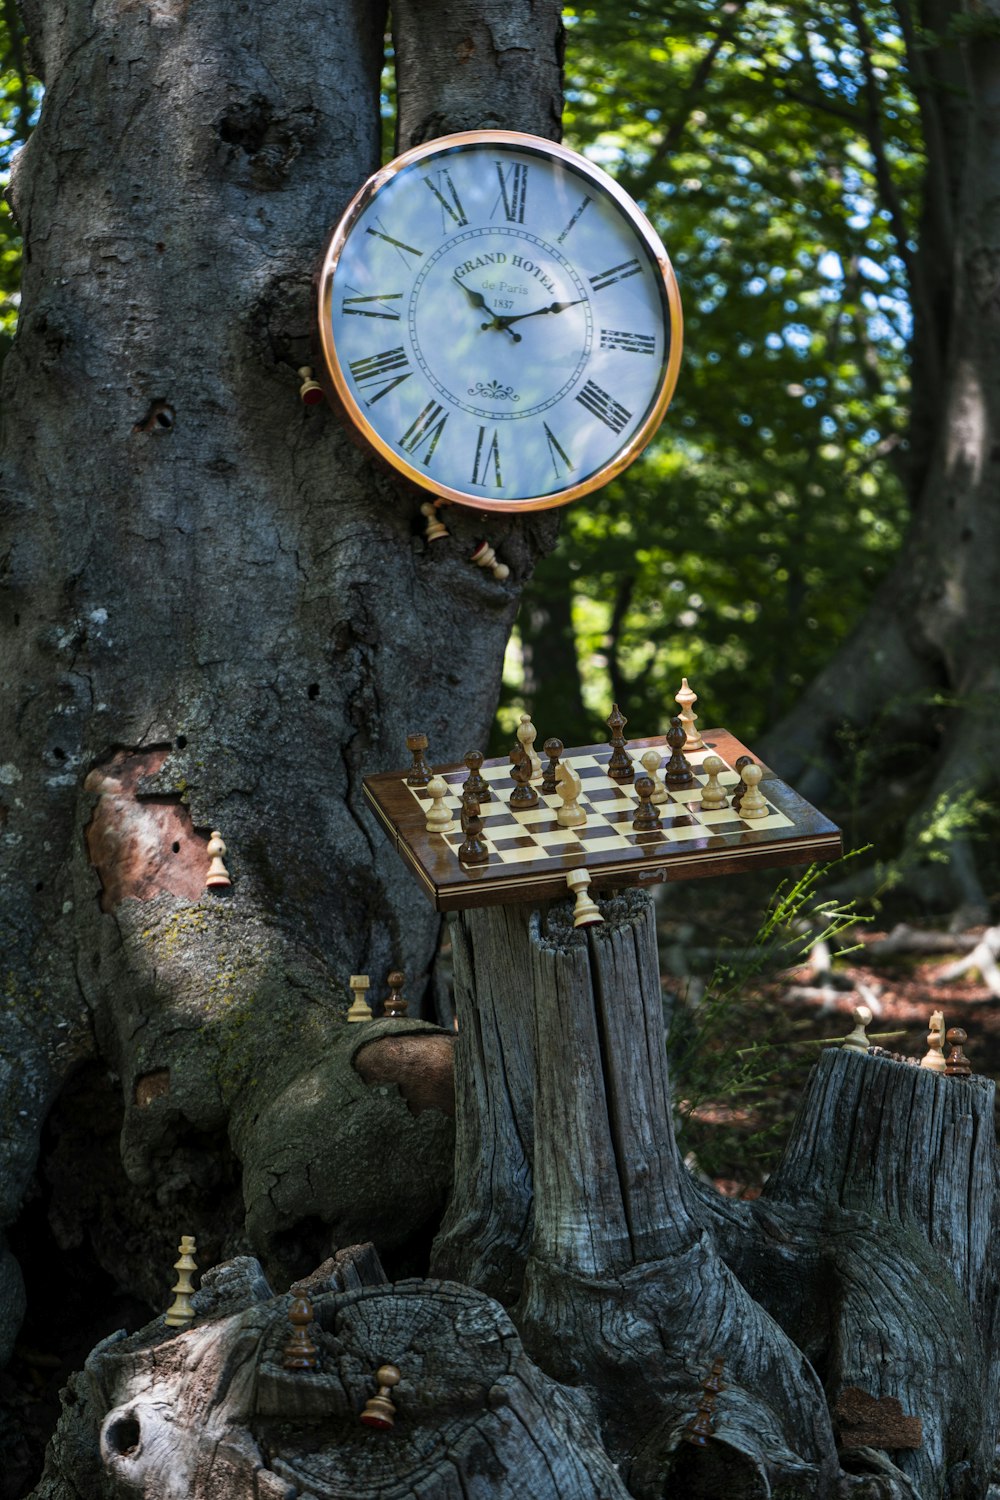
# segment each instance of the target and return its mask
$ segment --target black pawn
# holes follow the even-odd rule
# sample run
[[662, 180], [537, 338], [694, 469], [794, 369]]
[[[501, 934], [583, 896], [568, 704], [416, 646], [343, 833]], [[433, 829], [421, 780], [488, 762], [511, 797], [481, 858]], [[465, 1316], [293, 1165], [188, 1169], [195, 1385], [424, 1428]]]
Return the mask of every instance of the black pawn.
[[432, 777], [433, 772], [424, 755], [429, 743], [428, 738], [425, 734], [414, 733], [406, 736], [406, 744], [413, 757], [413, 764], [406, 778], [406, 785], [413, 787], [426, 787]]
[[639, 798], [639, 803], [633, 819], [633, 830], [641, 833], [658, 831], [661, 827], [660, 817], [657, 807], [649, 801], [655, 789], [655, 783], [649, 775], [641, 774], [635, 778], [634, 786]]
[[509, 805], [516, 809], [535, 807], [539, 801], [539, 795], [537, 789], [531, 785], [531, 761], [523, 746], [518, 742], [511, 751], [510, 756], [513, 768], [511, 774], [516, 786], [509, 799]]
[[548, 765], [544, 770], [541, 785], [542, 793], [548, 795], [556, 795], [558, 791], [557, 776], [560, 757], [564, 750], [564, 743], [556, 737], [545, 740], [543, 747], [544, 752], [548, 758]]
[[[731, 801], [733, 809], [739, 812], [742, 798], [746, 790], [746, 785], [741, 779], [734, 791]], [[754, 763], [751, 756], [744, 754], [735, 760], [734, 769], [737, 773], [741, 773], [744, 767]]]
[[464, 864], [477, 865], [488, 863], [489, 858], [488, 848], [482, 836], [483, 823], [478, 802], [468, 798], [463, 804], [462, 820], [465, 839], [458, 851], [459, 861]]
[[464, 757], [464, 763], [470, 772], [462, 786], [462, 798], [469, 797], [480, 802], [487, 802], [491, 800], [492, 796], [489, 784], [481, 774], [481, 768], [484, 758], [483, 754], [478, 751], [470, 751]]
[[683, 749], [686, 739], [686, 730], [680, 718], [676, 716], [670, 720], [670, 726], [665, 738], [672, 752], [665, 769], [663, 779], [669, 789], [684, 788], [695, 785], [695, 777], [683, 753]]

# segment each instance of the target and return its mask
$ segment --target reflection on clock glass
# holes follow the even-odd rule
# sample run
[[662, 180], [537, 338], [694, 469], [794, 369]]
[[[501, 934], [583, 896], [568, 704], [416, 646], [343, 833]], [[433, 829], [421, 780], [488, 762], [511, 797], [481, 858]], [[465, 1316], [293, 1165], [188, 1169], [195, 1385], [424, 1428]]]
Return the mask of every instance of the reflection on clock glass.
[[670, 358], [671, 316], [663, 274], [649, 242], [598, 179], [540, 151], [482, 138], [431, 153], [391, 173], [346, 229], [327, 294], [329, 355], [337, 385], [369, 437], [430, 489], [459, 491], [489, 504], [560, 495], [613, 463], [648, 421], [663, 393]]

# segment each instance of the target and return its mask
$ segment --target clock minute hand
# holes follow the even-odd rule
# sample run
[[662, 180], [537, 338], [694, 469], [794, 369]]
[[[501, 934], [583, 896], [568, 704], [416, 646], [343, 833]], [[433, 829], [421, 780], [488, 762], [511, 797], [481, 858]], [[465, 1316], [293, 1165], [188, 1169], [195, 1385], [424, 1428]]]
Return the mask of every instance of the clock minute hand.
[[529, 318], [545, 314], [554, 314], [559, 313], [586, 300], [585, 297], [571, 301], [558, 301], [543, 307], [524, 314], [495, 316], [495, 323], [504, 330], [508, 330], [510, 324]]
[[472, 289], [459, 280], [457, 276], [453, 278], [465, 292], [473, 306], [484, 311], [489, 314], [491, 321], [481, 324], [481, 330], [495, 329], [499, 331], [508, 331], [514, 343], [521, 341], [521, 335], [507, 329], [503, 323], [497, 320], [497, 316], [489, 306], [481, 293]]

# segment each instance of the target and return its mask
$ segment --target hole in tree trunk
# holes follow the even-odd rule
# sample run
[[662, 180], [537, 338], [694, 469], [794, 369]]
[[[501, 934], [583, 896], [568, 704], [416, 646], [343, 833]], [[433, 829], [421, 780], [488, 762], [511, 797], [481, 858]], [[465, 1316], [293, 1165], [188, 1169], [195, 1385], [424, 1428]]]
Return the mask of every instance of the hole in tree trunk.
[[129, 1417], [120, 1419], [112, 1424], [107, 1431], [107, 1441], [112, 1450], [122, 1456], [127, 1456], [137, 1450], [140, 1440], [140, 1428], [137, 1419]]

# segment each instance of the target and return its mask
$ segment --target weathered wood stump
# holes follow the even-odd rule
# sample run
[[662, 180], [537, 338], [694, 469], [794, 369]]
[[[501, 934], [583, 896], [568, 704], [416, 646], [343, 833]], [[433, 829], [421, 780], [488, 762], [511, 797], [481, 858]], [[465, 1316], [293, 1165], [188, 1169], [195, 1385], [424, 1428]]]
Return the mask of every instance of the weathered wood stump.
[[[321, 1372], [284, 1370], [288, 1302], [263, 1287], [255, 1265], [211, 1279], [192, 1331], [168, 1340], [160, 1325], [100, 1347], [77, 1382], [37, 1500], [140, 1493], [148, 1497], [279, 1496], [503, 1497], [518, 1490], [570, 1500], [613, 1496], [806, 1500], [953, 1500], [985, 1496], [997, 1429], [995, 1218], [997, 1167], [990, 1082], [939, 1076], [883, 1058], [830, 1049], [814, 1068], [785, 1156], [760, 1201], [738, 1204], [694, 1183], [679, 1158], [672, 1127], [652, 905], [643, 893], [603, 901], [605, 924], [575, 933], [564, 905], [543, 913], [498, 909], [456, 919], [458, 1175], [431, 1267], [489, 1285], [508, 1300], [508, 1311], [476, 1289], [440, 1279], [385, 1285], [372, 1258], [348, 1253], [309, 1279]], [[390, 1396], [400, 1420], [382, 1445], [356, 1420], [386, 1362], [402, 1373]]]

